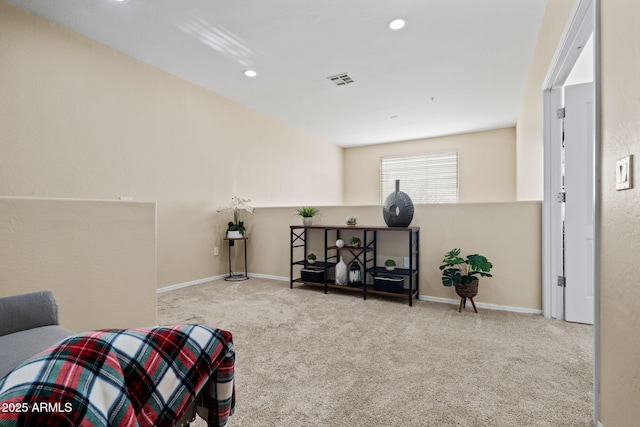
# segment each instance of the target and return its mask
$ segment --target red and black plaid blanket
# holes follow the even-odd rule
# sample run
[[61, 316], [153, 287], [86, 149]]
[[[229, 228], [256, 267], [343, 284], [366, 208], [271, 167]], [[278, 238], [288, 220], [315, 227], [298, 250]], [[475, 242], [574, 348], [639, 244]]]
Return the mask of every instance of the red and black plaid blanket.
[[158, 328], [97, 331], [75, 335], [24, 362], [0, 381], [0, 427], [15, 426], [174, 426], [198, 394], [199, 415], [211, 426], [225, 426], [235, 407], [235, 390], [233, 381], [235, 356], [231, 333], [199, 325], [182, 325]]

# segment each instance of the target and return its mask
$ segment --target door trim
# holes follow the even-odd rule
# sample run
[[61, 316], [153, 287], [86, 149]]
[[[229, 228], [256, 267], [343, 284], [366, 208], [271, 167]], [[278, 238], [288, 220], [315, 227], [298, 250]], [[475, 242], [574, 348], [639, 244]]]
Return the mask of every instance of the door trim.
[[[562, 275], [562, 266], [557, 264], [558, 254], [562, 249], [562, 242], [558, 239], [557, 232], [561, 226], [557, 221], [558, 202], [557, 195], [561, 188], [559, 161], [562, 130], [555, 113], [557, 109], [562, 107], [562, 88], [580, 54], [580, 47], [584, 45], [595, 30], [595, 0], [579, 0], [575, 7], [570, 21], [564, 32], [559, 46], [552, 61], [543, 85], [543, 136], [544, 140], [543, 149], [544, 172], [542, 229], [543, 233], [542, 245], [543, 251], [543, 313], [545, 317], [564, 319], [562, 291], [557, 289], [557, 276]], [[594, 62], [599, 53], [598, 35], [594, 33]], [[595, 100], [598, 104], [599, 81], [594, 82], [596, 93]], [[596, 153], [599, 149], [599, 133], [596, 133]], [[596, 114], [596, 132], [600, 118]], [[598, 191], [596, 191], [596, 206], [598, 201]], [[594, 73], [594, 80], [599, 77]], [[595, 157], [598, 165], [599, 158]]]
[[543, 93], [543, 129], [544, 193], [542, 218], [543, 222], [542, 248], [543, 252], [543, 302], [543, 313], [545, 317], [556, 317], [551, 315], [557, 312], [557, 292], [554, 292], [555, 280], [552, 276], [556, 270], [552, 238], [553, 226], [551, 219], [554, 212], [552, 204], [556, 202], [553, 192], [556, 184], [553, 179], [552, 166], [553, 144], [558, 132], [552, 122], [558, 99], [558, 90], [564, 83], [579, 55], [578, 46], [582, 46], [592, 32], [594, 36], [594, 49], [595, 131], [595, 244], [594, 293], [594, 364], [593, 417], [594, 425], [599, 425], [600, 343], [600, 227], [601, 149], [601, 53], [600, 49], [601, 31], [600, 20], [601, 0], [578, 0], [571, 15], [571, 19], [564, 31], [542, 87]]

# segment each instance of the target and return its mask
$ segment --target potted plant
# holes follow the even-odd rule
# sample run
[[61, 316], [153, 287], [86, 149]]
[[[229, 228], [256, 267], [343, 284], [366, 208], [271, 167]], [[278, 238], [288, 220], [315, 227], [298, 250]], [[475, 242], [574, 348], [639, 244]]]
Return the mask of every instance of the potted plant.
[[312, 225], [313, 221], [313, 217], [319, 213], [318, 209], [312, 206], [308, 206], [306, 207], [302, 207], [297, 209], [295, 215], [302, 217], [303, 223], [306, 227]]
[[352, 237], [350, 243], [351, 247], [358, 249], [361, 245], [361, 239], [357, 237], [353, 236], [355, 237]]
[[233, 221], [229, 221], [226, 233], [228, 238], [242, 238], [246, 231], [244, 221], [239, 221], [240, 211], [244, 210], [251, 213], [255, 210], [249, 205], [250, 199], [246, 199], [234, 196], [231, 203], [229, 205], [217, 210], [217, 212], [223, 212], [231, 210], [233, 211]]
[[315, 254], [311, 253], [307, 255], [307, 260], [309, 264], [314, 264], [317, 258]]
[[439, 267], [442, 272], [442, 284], [447, 287], [454, 286], [457, 294], [461, 297], [460, 311], [467, 298], [471, 299], [475, 311], [477, 312], [473, 298], [477, 295], [479, 280], [477, 276], [488, 277], [493, 277], [489, 272], [493, 266], [484, 256], [477, 254], [468, 255], [464, 258], [460, 257], [461, 250], [458, 247], [446, 253], [441, 266]]
[[228, 227], [226, 232], [227, 236], [227, 238], [241, 238], [243, 237], [246, 230], [245, 226], [243, 221], [239, 221], [235, 223], [230, 221], [229, 223], [228, 221]]
[[395, 261], [391, 259], [387, 259], [384, 264], [387, 271], [392, 271], [394, 270], [396, 266], [396, 262]]

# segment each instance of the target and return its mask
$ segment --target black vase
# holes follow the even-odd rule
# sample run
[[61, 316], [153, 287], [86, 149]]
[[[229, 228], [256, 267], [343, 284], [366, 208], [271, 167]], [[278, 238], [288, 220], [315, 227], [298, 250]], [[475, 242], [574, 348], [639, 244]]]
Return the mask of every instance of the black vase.
[[395, 184], [395, 192], [390, 194], [387, 197], [384, 205], [383, 206], [383, 218], [388, 227], [408, 227], [413, 218], [414, 212], [414, 206], [410, 197], [406, 193], [399, 191], [400, 181], [396, 179]]

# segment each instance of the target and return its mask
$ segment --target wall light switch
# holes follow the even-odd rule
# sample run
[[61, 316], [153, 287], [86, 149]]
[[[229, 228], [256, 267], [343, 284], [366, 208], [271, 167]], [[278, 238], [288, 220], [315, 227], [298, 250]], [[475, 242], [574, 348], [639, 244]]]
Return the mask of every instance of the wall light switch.
[[409, 266], [410, 262], [409, 257], [404, 257], [404, 266], [405, 268], [409, 268], [410, 264]]
[[633, 166], [632, 162], [633, 156], [629, 155], [616, 161], [616, 189], [617, 191], [629, 189], [633, 187]]
[[214, 247], [214, 256], [219, 256], [219, 249], [218, 247]]

